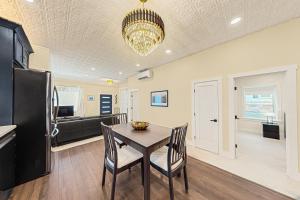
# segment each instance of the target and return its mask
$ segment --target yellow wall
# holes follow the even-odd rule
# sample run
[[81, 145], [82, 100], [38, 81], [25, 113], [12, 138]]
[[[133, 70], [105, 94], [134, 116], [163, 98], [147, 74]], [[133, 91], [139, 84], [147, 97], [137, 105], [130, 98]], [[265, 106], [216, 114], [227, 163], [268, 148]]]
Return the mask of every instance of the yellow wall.
[[[81, 88], [83, 93], [83, 102], [85, 114], [85, 116], [93, 116], [100, 115], [100, 94], [112, 94], [113, 98], [113, 111], [114, 113], [114, 109], [118, 107], [118, 104], [115, 104], [115, 95], [118, 94], [118, 85], [108, 86], [97, 84], [93, 84], [77, 81], [70, 80], [54, 79], [55, 85], [64, 86], [76, 86]], [[90, 95], [95, 96], [95, 101], [88, 101], [88, 96]]]
[[29, 68], [33, 69], [44, 70], [50, 70], [50, 50], [47, 48], [40, 46], [36, 45], [32, 45], [34, 52], [35, 53], [30, 54], [29, 63]]
[[[193, 80], [199, 80], [223, 76], [223, 142], [224, 150], [228, 150], [228, 80], [227, 76], [231, 74], [256, 70], [269, 67], [282, 66], [292, 64], [296, 64], [300, 65], [300, 19], [298, 18], [283, 24], [275, 26], [223, 44], [173, 62], [154, 69], [154, 76], [152, 79], [139, 81], [134, 77], [128, 78], [128, 87], [131, 88], [139, 89], [139, 95], [140, 115], [142, 120], [146, 120], [154, 123], [171, 127], [179, 125], [187, 122], [191, 125], [192, 114], [192, 93], [191, 89]], [[150, 106], [150, 92], [156, 90], [169, 90], [169, 108], [159, 108]], [[298, 69], [297, 76], [298, 80], [297, 85], [300, 89], [300, 73]], [[187, 139], [191, 139], [191, 127], [190, 125]], [[298, 113], [300, 113], [300, 102], [298, 105]], [[298, 118], [298, 125], [300, 122], [300, 115]], [[300, 126], [298, 130], [298, 135], [300, 135]], [[298, 103], [299, 101], [299, 93], [298, 94]]]

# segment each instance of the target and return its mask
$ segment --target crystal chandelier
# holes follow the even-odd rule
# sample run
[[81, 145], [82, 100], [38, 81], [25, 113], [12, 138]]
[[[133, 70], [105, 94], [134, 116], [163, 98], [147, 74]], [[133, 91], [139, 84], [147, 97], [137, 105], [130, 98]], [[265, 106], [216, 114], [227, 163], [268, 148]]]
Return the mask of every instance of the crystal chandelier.
[[122, 25], [122, 34], [125, 41], [133, 50], [133, 51], [142, 56], [145, 56], [149, 54], [153, 51], [161, 44], [165, 37], [164, 25], [163, 21], [159, 15], [153, 11], [144, 8], [144, 3], [148, 0], [139, 0], [143, 3], [143, 8], [134, 10], [129, 13], [123, 20]]

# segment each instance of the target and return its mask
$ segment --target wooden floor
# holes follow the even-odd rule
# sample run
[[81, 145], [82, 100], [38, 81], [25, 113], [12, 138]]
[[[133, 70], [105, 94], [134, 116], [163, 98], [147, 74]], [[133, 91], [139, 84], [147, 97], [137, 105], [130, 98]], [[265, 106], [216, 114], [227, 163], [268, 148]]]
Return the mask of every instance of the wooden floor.
[[[47, 200], [104, 200], [109, 199], [111, 184], [111, 176], [109, 172], [107, 174], [106, 185], [103, 189], [101, 186], [101, 175], [103, 163], [103, 154], [104, 146], [103, 141], [98, 141], [92, 143], [55, 153], [53, 156], [55, 160], [55, 167], [50, 175], [14, 188], [13, 192], [10, 199], [17, 200], [36, 200], [40, 199]], [[188, 172], [190, 187], [189, 194], [184, 193], [184, 184], [183, 177], [174, 179], [175, 200], [191, 199], [192, 200], [233, 200], [237, 199], [244, 200], [277, 200], [291, 199], [280, 194], [214, 167], [189, 157], [188, 162]], [[141, 184], [140, 170], [139, 166], [132, 168], [131, 174], [127, 171], [119, 175], [117, 178], [116, 199], [120, 199], [124, 200], [128, 199], [133, 200], [143, 199], [143, 188]], [[151, 181], [151, 199], [155, 199], [164, 200], [169, 198], [167, 177], [163, 177], [152, 168]]]

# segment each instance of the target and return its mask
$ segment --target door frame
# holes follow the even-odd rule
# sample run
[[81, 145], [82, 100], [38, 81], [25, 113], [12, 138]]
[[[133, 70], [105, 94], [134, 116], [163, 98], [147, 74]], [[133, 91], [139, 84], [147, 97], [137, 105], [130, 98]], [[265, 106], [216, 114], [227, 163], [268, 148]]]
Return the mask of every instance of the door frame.
[[235, 80], [236, 78], [267, 74], [283, 72], [286, 73], [285, 79], [286, 97], [286, 117], [287, 115], [286, 124], [287, 131], [286, 140], [286, 166], [287, 170], [286, 172], [288, 176], [295, 178], [295, 177], [300, 178], [299, 168], [298, 131], [297, 122], [298, 124], [297, 113], [298, 108], [297, 105], [297, 64], [293, 65], [269, 68], [255, 71], [236, 74], [229, 75], [228, 78], [229, 102], [228, 100], [229, 106], [228, 118], [229, 120], [229, 156], [234, 159], [236, 159], [235, 153], [236, 149], [235, 145], [236, 143], [236, 135], [235, 118], [234, 120], [235, 113], [234, 102], [235, 104], [234, 92]]
[[[131, 118], [131, 93], [133, 92], [137, 92], [140, 90], [138, 89], [128, 89], [128, 122], [130, 122]], [[138, 115], [139, 117], [139, 112]]]
[[218, 131], [218, 153], [216, 154], [222, 154], [223, 152], [223, 127], [222, 108], [222, 103], [223, 105], [222, 98], [222, 89], [223, 91], [222, 77], [216, 77], [214, 78], [204, 79], [200, 80], [196, 80], [192, 81], [192, 89], [191, 93], [192, 99], [192, 138], [193, 147], [194, 146], [198, 148], [196, 145], [195, 136], [196, 138], [195, 119], [195, 114], [194, 116], [195, 110], [195, 85], [201, 83], [216, 81], [218, 86], [217, 88], [218, 90], [218, 108], [219, 106], [218, 113], [218, 120], [219, 124]]

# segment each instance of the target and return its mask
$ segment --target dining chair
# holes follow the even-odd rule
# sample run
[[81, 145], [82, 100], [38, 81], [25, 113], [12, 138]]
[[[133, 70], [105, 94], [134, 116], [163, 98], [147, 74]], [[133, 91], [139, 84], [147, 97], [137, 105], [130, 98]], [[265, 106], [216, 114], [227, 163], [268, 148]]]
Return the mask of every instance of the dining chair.
[[[122, 124], [126, 124], [128, 121], [127, 113], [122, 113], [118, 114], [115, 114], [112, 118], [112, 125]], [[119, 147], [121, 148], [126, 145], [124, 142], [117, 138], [114, 138]]]
[[115, 140], [111, 127], [108, 126], [101, 122], [101, 126], [104, 137], [105, 147], [105, 151], [103, 171], [102, 180], [102, 188], [105, 184], [105, 182], [106, 170], [107, 170], [112, 173], [113, 177], [112, 184], [111, 196], [111, 200], [114, 200], [116, 183], [116, 179], [118, 174], [140, 163], [141, 163], [141, 169], [142, 185], [144, 180], [143, 175], [143, 168], [144, 170], [143, 161], [143, 155], [139, 152], [132, 148], [128, 146], [125, 146], [119, 150], [116, 146]]
[[169, 145], [161, 148], [151, 154], [150, 158], [150, 162], [151, 166], [160, 172], [164, 175], [168, 177], [169, 181], [169, 185], [170, 199], [173, 200], [174, 198], [173, 177], [179, 175], [183, 171], [184, 175], [185, 187], [185, 191], [188, 192], [188, 181], [186, 165], [187, 165], [187, 161], [186, 146], [185, 141], [188, 124], [180, 127], [173, 128], [171, 136]]

